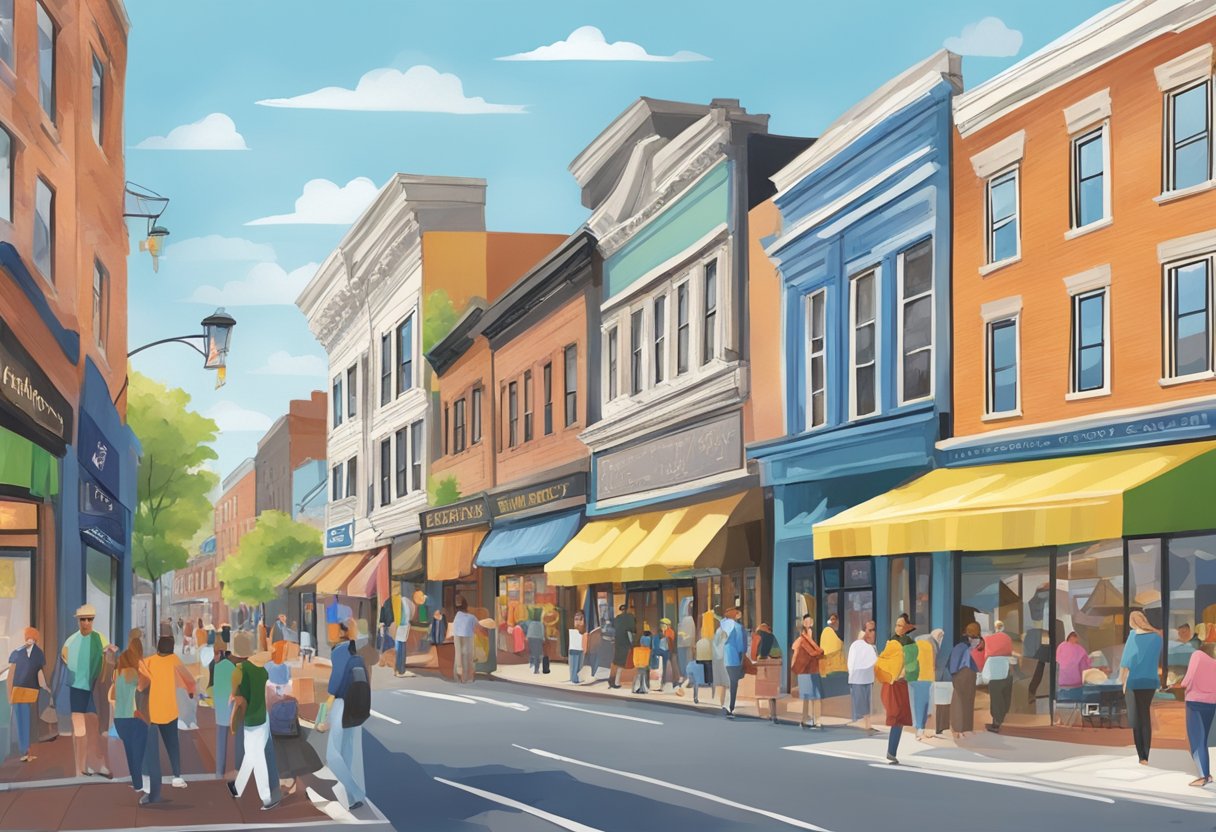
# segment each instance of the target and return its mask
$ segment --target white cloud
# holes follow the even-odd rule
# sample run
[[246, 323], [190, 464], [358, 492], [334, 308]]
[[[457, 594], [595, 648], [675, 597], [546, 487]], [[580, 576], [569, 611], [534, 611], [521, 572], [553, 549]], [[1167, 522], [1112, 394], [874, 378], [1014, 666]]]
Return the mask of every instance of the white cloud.
[[229, 237], [214, 234], [201, 237], [189, 238], [169, 245], [165, 251], [164, 258], [197, 261], [272, 261], [277, 257], [272, 246], [258, 243], [242, 238]]
[[640, 44], [628, 41], [607, 42], [601, 30], [594, 26], [583, 26], [574, 30], [568, 38], [530, 51], [496, 58], [501, 61], [623, 61], [646, 62], [690, 62], [711, 60], [708, 56], [689, 51], [679, 51], [671, 55], [652, 55]]
[[232, 401], [225, 400], [219, 402], [207, 411], [204, 415], [216, 422], [221, 433], [236, 432], [259, 432], [268, 430], [274, 421], [267, 415], [258, 411], [244, 408]]
[[328, 364], [325, 358], [309, 355], [293, 355], [283, 349], [270, 354], [262, 367], [251, 371], [251, 374], [281, 376], [308, 376], [322, 378], [326, 377], [328, 372]]
[[254, 265], [244, 279], [226, 282], [222, 287], [208, 285], [198, 286], [186, 302], [225, 307], [288, 305], [294, 305], [296, 298], [316, 272], [318, 264], [312, 261], [288, 273], [277, 263], [265, 262]]
[[1021, 49], [1023, 37], [1020, 31], [1008, 27], [1001, 19], [994, 17], [987, 17], [977, 22], [965, 25], [960, 35], [947, 38], [944, 43], [945, 48], [961, 55], [985, 57], [1010, 57], [1016, 55]]
[[235, 123], [228, 115], [221, 113], [213, 113], [198, 121], [173, 128], [166, 136], [150, 136], [135, 146], [136, 149], [156, 150], [249, 150], [244, 138], [236, 129]]
[[312, 109], [446, 113], [458, 114], [521, 113], [526, 112], [525, 105], [489, 103], [482, 97], [465, 97], [462, 80], [454, 74], [441, 72], [427, 65], [416, 65], [403, 72], [394, 68], [377, 68], [364, 74], [353, 89], [331, 86], [293, 97], [266, 99], [255, 102], [263, 106]]
[[297, 224], [322, 224], [345, 225], [353, 223], [378, 194], [378, 189], [373, 181], [365, 177], [358, 177], [342, 186], [323, 178], [313, 179], [306, 183], [301, 194], [294, 202], [295, 209], [292, 213], [264, 217], [247, 222], [246, 226]]

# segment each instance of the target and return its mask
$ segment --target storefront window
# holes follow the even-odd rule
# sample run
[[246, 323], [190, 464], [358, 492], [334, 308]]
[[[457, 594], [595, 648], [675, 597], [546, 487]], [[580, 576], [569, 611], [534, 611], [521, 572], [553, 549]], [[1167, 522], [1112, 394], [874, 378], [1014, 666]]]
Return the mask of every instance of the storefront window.
[[1185, 675], [1190, 658], [1200, 644], [1206, 641], [1216, 641], [1216, 535], [1198, 535], [1173, 538], [1168, 543], [1169, 556], [1168, 573], [1170, 590], [1168, 605], [1169, 622], [1166, 634], [1168, 648], [1167, 667], [1168, 682], [1172, 684]]
[[[1056, 578], [1056, 615], [1062, 626], [1064, 639], [1075, 632], [1078, 637], [1076, 642], [1088, 655], [1088, 664], [1109, 678], [1117, 678], [1125, 637], [1125, 598], [1123, 544], [1121, 539], [1059, 549], [1057, 557]], [[1075, 671], [1061, 666], [1058, 679], [1060, 701], [1068, 700], [1065, 691], [1075, 687]], [[1101, 678], [1092, 673], [1086, 673], [1082, 680], [1090, 686], [1102, 683]], [[1087, 688], [1085, 695], [1087, 701], [1098, 696]]]
[[790, 610], [792, 614], [788, 629], [788, 645], [792, 645], [798, 636], [801, 619], [805, 615], [811, 615], [813, 620], [818, 621], [817, 585], [816, 576], [817, 567], [813, 564], [792, 566], [790, 575], [791, 597], [792, 595]]
[[925, 633], [932, 629], [933, 624], [930, 619], [931, 558], [927, 555], [890, 558], [889, 622], [891, 627], [900, 615], [907, 613], [920, 632]]
[[32, 603], [33, 594], [32, 581], [32, 553], [24, 550], [0, 550], [0, 653], [6, 657], [23, 642], [23, 631], [25, 627], [34, 625]]
[[117, 591], [118, 583], [118, 565], [116, 559], [86, 546], [85, 583], [85, 597], [86, 603], [93, 605], [97, 612], [94, 629], [112, 642], [118, 638], [120, 645], [123, 641], [122, 634], [116, 634]]

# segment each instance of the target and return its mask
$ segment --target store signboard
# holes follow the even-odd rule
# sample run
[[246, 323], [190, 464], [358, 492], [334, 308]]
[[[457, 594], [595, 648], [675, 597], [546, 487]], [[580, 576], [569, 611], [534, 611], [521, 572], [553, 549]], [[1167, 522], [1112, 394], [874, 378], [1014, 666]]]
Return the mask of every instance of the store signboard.
[[499, 517], [518, 514], [560, 503], [575, 498], [585, 497], [587, 490], [587, 479], [585, 473], [579, 472], [569, 476], [535, 485], [508, 491], [490, 496], [491, 513], [495, 517]]
[[428, 533], [447, 531], [488, 524], [490, 513], [485, 497], [477, 498], [422, 512], [420, 516], [422, 531]]
[[600, 501], [695, 481], [741, 469], [744, 465], [741, 411], [736, 411], [727, 415], [616, 451], [611, 451], [597, 456], [595, 469], [596, 499]]
[[4, 322], [0, 320], [0, 400], [18, 411], [25, 419], [60, 443], [69, 444], [72, 439], [72, 410], [66, 399], [58, 392], [50, 380], [40, 369], [37, 363], [20, 343], [13, 332]]
[[326, 548], [336, 548], [347, 547], [353, 545], [353, 522], [349, 522], [341, 525], [328, 528], [326, 532], [325, 541]]

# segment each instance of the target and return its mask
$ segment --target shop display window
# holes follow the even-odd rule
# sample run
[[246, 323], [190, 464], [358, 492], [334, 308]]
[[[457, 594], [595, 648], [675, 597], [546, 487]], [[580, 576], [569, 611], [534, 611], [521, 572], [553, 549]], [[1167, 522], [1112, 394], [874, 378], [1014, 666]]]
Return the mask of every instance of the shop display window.
[[115, 634], [118, 597], [118, 561], [108, 555], [86, 546], [85, 553], [85, 601], [94, 606], [97, 612], [93, 628], [107, 639], [113, 641], [118, 638], [121, 643], [125, 634]]

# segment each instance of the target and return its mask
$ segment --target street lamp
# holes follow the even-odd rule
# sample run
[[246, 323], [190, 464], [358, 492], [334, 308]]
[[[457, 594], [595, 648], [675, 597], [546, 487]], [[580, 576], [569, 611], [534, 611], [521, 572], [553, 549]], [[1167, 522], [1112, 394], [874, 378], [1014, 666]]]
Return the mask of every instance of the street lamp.
[[148, 252], [151, 256], [154, 273], [158, 271], [158, 261], [162, 251], [164, 240], [170, 233], [166, 227], [157, 224], [170, 200], [149, 189], [128, 181], [124, 187], [124, 217], [145, 219], [147, 223], [146, 239], [139, 242], [139, 250]]
[[[183, 343], [199, 353], [204, 359], [204, 369], [214, 369], [217, 373], [216, 388], [222, 387], [226, 380], [226, 359], [231, 342], [232, 331], [236, 324], [236, 320], [221, 307], [202, 320], [203, 334], [170, 337], [154, 341], [131, 350], [128, 354], [128, 359], [141, 352], [152, 347], [171, 342]], [[114, 400], [116, 403], [126, 388], [129, 381], [129, 375]], [[199, 340], [204, 346], [198, 345]]]

